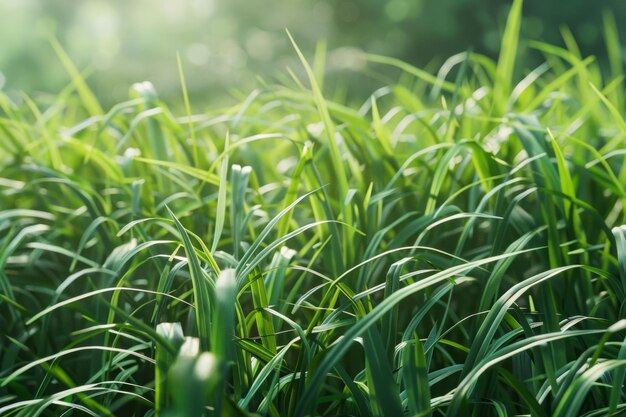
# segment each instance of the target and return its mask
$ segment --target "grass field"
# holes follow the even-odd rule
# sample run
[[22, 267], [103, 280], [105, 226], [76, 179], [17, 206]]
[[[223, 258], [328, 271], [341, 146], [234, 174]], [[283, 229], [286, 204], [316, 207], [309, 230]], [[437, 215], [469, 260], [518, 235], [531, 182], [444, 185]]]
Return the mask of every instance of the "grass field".
[[538, 68], [526, 68], [517, 57], [522, 1], [513, 2], [497, 61], [468, 51], [453, 57], [434, 75], [388, 57], [367, 55], [368, 69], [388, 81], [360, 106], [345, 105], [323, 87], [323, 53], [308, 61], [294, 44], [307, 77], [287, 73], [279, 83], [263, 83], [237, 106], [201, 114], [173, 114], [148, 82], [133, 86], [130, 99], [105, 112], [60, 47], [53, 44], [74, 82], [56, 97], [34, 101], [24, 96], [19, 105], [0, 94], [0, 416], [388, 416], [587, 416], [626, 415], [626, 331], [626, 117], [622, 63], [614, 20], [608, 13], [604, 22], [609, 71], [603, 71], [595, 58], [581, 56], [571, 33], [564, 29], [565, 48], [532, 41], [526, 44], [546, 59]]

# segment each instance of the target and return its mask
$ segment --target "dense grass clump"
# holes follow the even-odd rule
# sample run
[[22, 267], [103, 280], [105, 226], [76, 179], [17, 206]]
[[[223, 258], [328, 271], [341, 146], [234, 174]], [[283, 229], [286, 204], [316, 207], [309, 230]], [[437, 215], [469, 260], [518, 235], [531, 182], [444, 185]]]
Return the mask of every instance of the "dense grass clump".
[[613, 23], [607, 16], [606, 36], [612, 73], [603, 75], [593, 57], [581, 58], [572, 35], [564, 31], [566, 49], [533, 41], [529, 46], [545, 55], [545, 64], [526, 72], [516, 69], [521, 2], [515, 1], [497, 62], [471, 52], [452, 57], [435, 76], [386, 57], [368, 56], [369, 68], [401, 76], [357, 108], [323, 98], [319, 61], [310, 67], [301, 55], [308, 79], [286, 78], [281, 85], [265, 85], [234, 107], [202, 115], [176, 117], [147, 83], [134, 86], [131, 99], [105, 112], [59, 49], [75, 82], [55, 100], [17, 104], [0, 95], [0, 416], [386, 416], [623, 415], [626, 411], [624, 380], [626, 369], [626, 203], [626, 128], [622, 66]]

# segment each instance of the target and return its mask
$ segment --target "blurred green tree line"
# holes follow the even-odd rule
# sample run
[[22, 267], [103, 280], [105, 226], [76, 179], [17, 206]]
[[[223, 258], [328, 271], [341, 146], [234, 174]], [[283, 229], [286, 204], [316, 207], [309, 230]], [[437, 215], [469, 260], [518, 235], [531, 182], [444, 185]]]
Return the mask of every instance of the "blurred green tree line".
[[[490, 55], [496, 55], [506, 14], [511, 2], [506, 0], [231, 0], [84, 0], [0, 0], [0, 87], [14, 95], [20, 90], [30, 94], [59, 91], [69, 80], [46, 38], [46, 33], [54, 33], [75, 63], [89, 78], [89, 83], [105, 104], [124, 99], [132, 82], [151, 80], [163, 98], [180, 100], [180, 86], [175, 54], [180, 52], [192, 98], [196, 103], [216, 101], [234, 88], [245, 92], [255, 85], [255, 75], [267, 78], [289, 66], [296, 67], [295, 56], [284, 30], [288, 28], [306, 53], [312, 55], [317, 41], [321, 39], [328, 41], [327, 68], [331, 74], [361, 67], [358, 51], [372, 52], [403, 59], [418, 66], [436, 68], [448, 56], [472, 47], [476, 51]], [[523, 37], [562, 45], [560, 27], [569, 26], [584, 54], [606, 55], [603, 35], [602, 12], [612, 12], [619, 26], [626, 16], [626, 2], [618, 0], [526, 0], [524, 6]], [[359, 95], [359, 87], [351, 87], [351, 93]]]

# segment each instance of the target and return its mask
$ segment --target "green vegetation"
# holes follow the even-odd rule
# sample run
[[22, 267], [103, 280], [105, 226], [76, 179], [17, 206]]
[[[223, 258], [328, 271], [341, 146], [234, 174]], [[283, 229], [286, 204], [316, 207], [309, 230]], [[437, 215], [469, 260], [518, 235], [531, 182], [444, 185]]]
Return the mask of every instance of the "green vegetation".
[[601, 416], [626, 414], [626, 189], [626, 127], [622, 62], [615, 23], [607, 13], [605, 35], [611, 72], [607, 76], [593, 57], [583, 58], [570, 32], [563, 31], [566, 49], [535, 41], [529, 45], [544, 55], [545, 63], [517, 78], [521, 1], [513, 2], [497, 62], [471, 51], [452, 57], [435, 76], [392, 58], [366, 54], [367, 65], [397, 80], [375, 91], [359, 109], [325, 97], [322, 52], [309, 64], [296, 46], [307, 78], [288, 75], [277, 84], [264, 84], [234, 107], [199, 115], [173, 115], [148, 82], [133, 86], [130, 99], [105, 111], [58, 45], [54, 45], [74, 81], [52, 101], [17, 104], [0, 94], [0, 416], [386, 416]]
[[[180, 53], [190, 87], [189, 93], [196, 109], [235, 103], [229, 91], [248, 92], [254, 88], [256, 76], [269, 77], [289, 66], [296, 69], [297, 59], [283, 29], [288, 27], [304, 51], [312, 51], [319, 39], [327, 41], [327, 55], [324, 78], [328, 94], [337, 86], [362, 101], [378, 84], [370, 78], [347, 72], [361, 66], [357, 55], [362, 51], [396, 57], [414, 65], [435, 71], [449, 56], [472, 47], [474, 51], [493, 57], [497, 56], [500, 39], [511, 0], [228, 0], [88, 0], [0, 0], [0, 16], [6, 17], [0, 26], [0, 87], [16, 100], [21, 89], [40, 99], [51, 91], [60, 91], [68, 79], [62, 67], [49, 64], [55, 61], [55, 53], [49, 46], [47, 35], [52, 31], [87, 79], [105, 108], [126, 99], [128, 88], [134, 82], [149, 79], [156, 87], [161, 98], [173, 109], [178, 109], [180, 96], [176, 67], [176, 52]], [[605, 48], [602, 21], [603, 10], [610, 10], [618, 22], [626, 22], [626, 3], [622, 0], [571, 0], [563, 1], [527, 0], [523, 7], [524, 24], [521, 30], [523, 37], [558, 44], [562, 42], [561, 27], [566, 26], [576, 34], [578, 44], [584, 55], [595, 54], [604, 66]], [[522, 69], [540, 63], [533, 58]], [[626, 44], [625, 31], [620, 38]]]

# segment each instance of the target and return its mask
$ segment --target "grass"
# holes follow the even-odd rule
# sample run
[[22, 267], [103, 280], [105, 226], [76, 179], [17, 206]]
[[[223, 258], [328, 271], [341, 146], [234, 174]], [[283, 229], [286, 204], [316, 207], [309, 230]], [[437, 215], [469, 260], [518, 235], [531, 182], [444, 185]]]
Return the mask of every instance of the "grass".
[[[105, 112], [59, 45], [53, 43], [74, 82], [56, 98], [39, 100], [0, 98], [0, 416], [385, 416], [597, 416], [626, 414], [626, 225], [626, 128], [622, 66], [616, 24], [606, 13], [607, 73], [593, 57], [582, 57], [571, 34], [564, 30], [565, 48], [520, 39], [521, 1], [513, 3], [497, 61], [470, 51], [450, 58], [436, 76], [391, 58], [367, 55], [369, 70], [396, 80], [377, 90], [359, 107], [324, 98], [323, 46], [311, 65], [293, 42], [305, 70], [303, 80], [291, 73], [278, 84], [265, 83], [236, 106], [193, 116], [180, 69], [187, 113], [179, 118], [160, 100], [149, 82], [133, 86], [130, 99]], [[529, 70], [517, 61], [519, 45], [527, 45], [544, 56], [544, 64]]]

